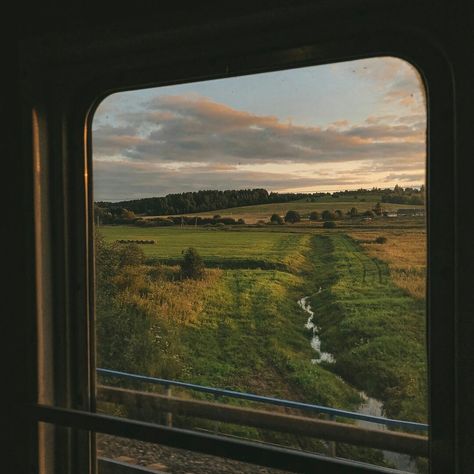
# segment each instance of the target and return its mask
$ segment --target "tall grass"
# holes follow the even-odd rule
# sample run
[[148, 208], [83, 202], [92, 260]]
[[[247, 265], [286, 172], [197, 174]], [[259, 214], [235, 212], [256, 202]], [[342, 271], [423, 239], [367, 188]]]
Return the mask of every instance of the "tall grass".
[[388, 263], [392, 280], [398, 286], [406, 291], [412, 296], [419, 299], [424, 299], [426, 290], [426, 251], [427, 247], [425, 231], [390, 231], [383, 230], [379, 231], [353, 231], [348, 234], [355, 239], [363, 241], [372, 240], [379, 236], [387, 237], [387, 242], [383, 244], [361, 243], [361, 245], [368, 254], [380, 260]]

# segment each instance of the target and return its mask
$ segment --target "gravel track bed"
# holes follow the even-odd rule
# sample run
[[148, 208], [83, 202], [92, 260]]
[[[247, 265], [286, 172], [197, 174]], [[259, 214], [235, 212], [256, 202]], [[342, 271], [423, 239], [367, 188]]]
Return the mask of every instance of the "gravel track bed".
[[227, 459], [159, 445], [135, 440], [131, 440], [109, 435], [97, 434], [97, 441], [98, 456], [108, 458], [126, 463], [139, 465], [161, 473], [188, 474], [288, 474], [287, 471], [267, 468]]

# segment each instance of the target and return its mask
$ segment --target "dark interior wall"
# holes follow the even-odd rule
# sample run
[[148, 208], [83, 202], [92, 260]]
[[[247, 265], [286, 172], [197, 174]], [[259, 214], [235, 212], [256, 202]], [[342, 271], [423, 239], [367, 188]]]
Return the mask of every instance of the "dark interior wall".
[[[30, 11], [25, 10], [3, 20], [1, 51], [2, 64], [0, 101], [3, 121], [1, 130], [3, 207], [6, 212], [3, 224], [4, 248], [2, 262], [3, 282], [0, 375], [6, 402], [1, 424], [2, 472], [21, 473], [30, 471], [24, 449], [29, 443], [25, 420], [17, 416], [26, 412], [21, 405], [30, 402], [34, 374], [28, 373], [28, 360], [35, 355], [34, 328], [34, 274], [32, 164], [28, 143], [24, 134], [28, 126], [21, 119], [22, 104], [19, 93], [22, 72], [19, 66], [18, 46], [26, 41], [33, 46], [46, 48], [62, 36], [70, 49], [58, 47], [51, 51], [51, 60], [62, 60], [66, 51], [74, 50], [76, 62], [91, 54], [100, 54], [106, 42], [111, 40], [128, 48], [152, 31], [178, 29], [174, 34], [177, 39], [198, 24], [218, 25], [227, 22], [231, 27], [236, 20], [248, 18], [248, 25], [282, 25], [290, 31], [311, 28], [311, 21], [323, 18], [345, 17], [349, 23], [358, 24], [393, 22], [430, 36], [449, 61], [454, 79], [456, 155], [446, 157], [447, 161], [455, 159], [455, 204], [453, 210], [455, 216], [456, 262], [456, 314], [445, 315], [456, 325], [456, 371], [457, 416], [455, 421], [457, 470], [451, 472], [470, 473], [474, 464], [474, 398], [471, 393], [474, 388], [474, 312], [473, 297], [474, 247], [472, 243], [471, 217], [473, 200], [471, 163], [474, 149], [474, 123], [472, 110], [474, 106], [474, 3], [470, 1], [375, 1], [310, 1], [264, 1], [255, 6], [250, 2], [233, 3], [216, 9], [201, 3], [185, 10], [178, 4], [153, 5], [149, 2], [140, 2], [121, 6], [116, 3], [109, 8], [80, 4], [68, 8], [50, 9], [42, 6]], [[268, 29], [259, 41], [252, 39], [255, 49], [264, 51], [286, 39]], [[246, 39], [225, 38], [229, 48], [234, 42]], [[324, 22], [328, 30], [332, 26], [329, 20]]]

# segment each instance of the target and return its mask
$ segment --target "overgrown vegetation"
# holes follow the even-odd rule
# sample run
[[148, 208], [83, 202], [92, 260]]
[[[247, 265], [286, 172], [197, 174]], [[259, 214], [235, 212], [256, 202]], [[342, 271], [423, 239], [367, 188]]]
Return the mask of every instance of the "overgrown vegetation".
[[[124, 226], [102, 226], [97, 239], [97, 333], [99, 366], [218, 387], [355, 410], [361, 401], [358, 391], [362, 390], [383, 401], [387, 415], [397, 418], [426, 421], [426, 373], [424, 300], [417, 290], [401, 283], [397, 276], [424, 263], [424, 234], [420, 232], [362, 231], [347, 235], [338, 228], [327, 232], [318, 228], [310, 232], [292, 233], [290, 224], [273, 233], [264, 229], [223, 232], [191, 228], [144, 228]], [[311, 363], [315, 356], [305, 324], [307, 317], [296, 302], [304, 295], [310, 295], [316, 323], [320, 329], [321, 349], [335, 355], [336, 364]], [[324, 452], [324, 443], [231, 425], [222, 427], [226, 432]], [[337, 454], [384, 464], [381, 452], [340, 445]], [[176, 426], [213, 428], [202, 421], [177, 417]], [[247, 404], [243, 401], [225, 400], [230, 403]], [[153, 245], [140, 245], [153, 239]]]
[[[372, 231], [351, 231], [350, 236], [357, 240], [369, 255], [387, 263], [390, 271], [390, 278], [397, 286], [408, 292], [412, 296], [424, 302], [426, 289], [426, 232], [423, 230], [395, 230], [393, 231], [385, 231], [382, 235], [376, 234]], [[375, 236], [387, 239], [384, 245], [368, 245], [373, 240]]]
[[317, 323], [321, 328], [322, 350], [332, 352], [337, 360], [333, 369], [344, 378], [374, 397], [382, 400], [388, 417], [426, 422], [427, 382], [425, 336], [425, 311], [424, 302], [413, 298], [406, 292], [395, 285], [391, 280], [388, 266], [380, 260], [364, 255], [356, 242], [342, 233], [314, 237], [315, 277], [324, 290], [312, 298], [313, 307], [317, 316]]

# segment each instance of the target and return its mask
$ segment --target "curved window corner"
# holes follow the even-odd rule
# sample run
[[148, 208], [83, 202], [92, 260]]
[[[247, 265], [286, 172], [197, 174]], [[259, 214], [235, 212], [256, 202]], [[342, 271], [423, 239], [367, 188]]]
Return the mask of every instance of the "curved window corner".
[[[394, 56], [367, 59], [115, 93], [100, 102], [92, 122], [92, 137], [95, 255], [97, 412], [169, 428], [187, 429], [198, 435], [255, 443], [331, 463], [348, 462], [355, 469], [368, 465], [420, 474], [428, 472], [428, 380], [426, 288], [427, 284], [426, 169], [426, 101], [424, 87], [414, 67]], [[173, 457], [163, 448], [101, 434], [97, 439], [101, 470], [116, 459], [132, 466], [154, 465], [173, 470], [192, 468], [193, 472], [220, 472], [219, 464], [197, 468], [201, 454], [189, 452]], [[264, 472], [255, 465], [244, 472]], [[243, 472], [237, 464], [228, 472]]]

